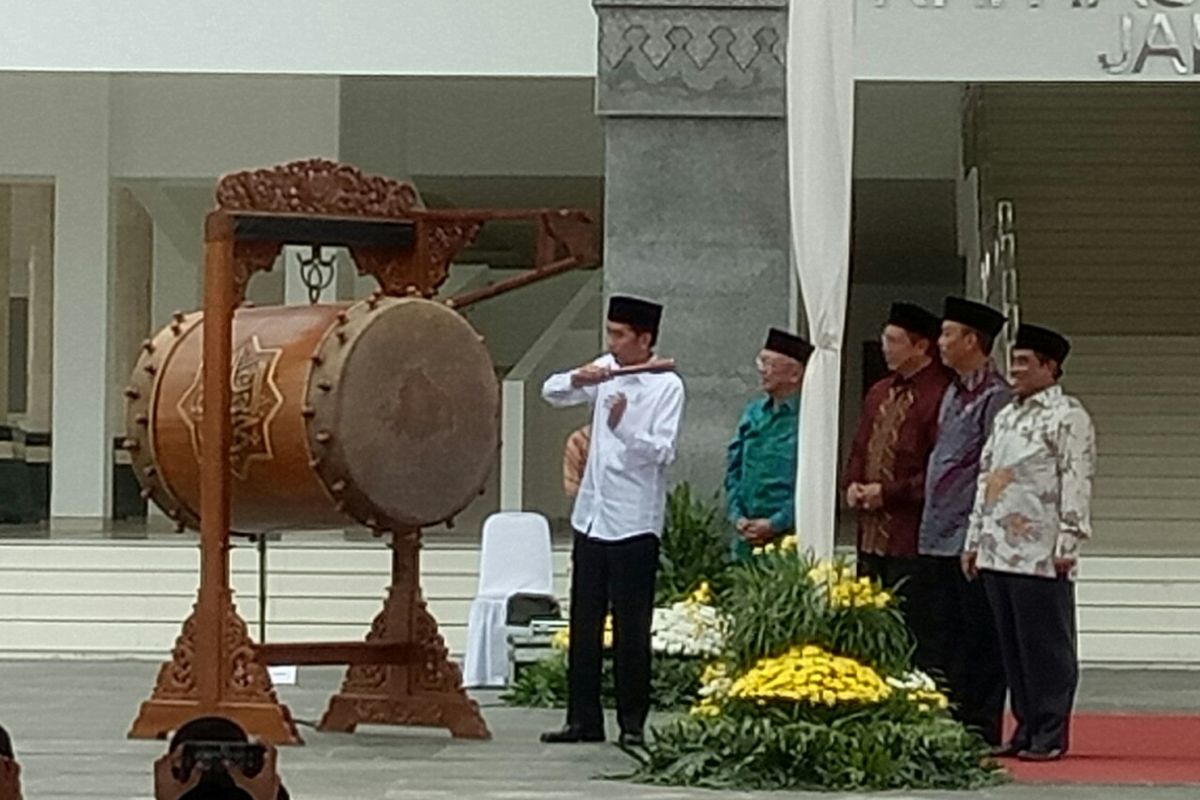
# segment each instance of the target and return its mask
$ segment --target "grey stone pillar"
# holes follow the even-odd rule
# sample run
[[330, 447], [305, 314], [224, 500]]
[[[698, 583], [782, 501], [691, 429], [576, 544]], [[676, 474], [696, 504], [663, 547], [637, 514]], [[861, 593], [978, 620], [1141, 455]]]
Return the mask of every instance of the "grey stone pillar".
[[677, 358], [688, 392], [680, 460], [673, 477], [707, 493], [718, 488], [724, 468], [724, 453], [741, 409], [758, 384], [753, 362], [769, 325], [787, 326], [792, 301], [784, 108], [784, 64], [787, 0], [592, 0], [599, 19], [597, 106], [606, 126], [605, 293], [633, 293], [666, 303], [659, 353]]

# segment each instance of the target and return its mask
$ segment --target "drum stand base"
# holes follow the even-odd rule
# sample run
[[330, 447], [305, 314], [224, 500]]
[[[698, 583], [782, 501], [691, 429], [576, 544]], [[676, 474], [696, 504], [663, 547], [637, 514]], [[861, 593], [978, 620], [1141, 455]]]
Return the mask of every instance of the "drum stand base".
[[460, 669], [449, 659], [447, 649], [419, 589], [419, 531], [394, 533], [392, 545], [392, 583], [382, 611], [377, 615], [366, 638], [368, 644], [408, 644], [411, 656], [402, 663], [353, 665], [348, 668], [341, 691], [332, 697], [318, 728], [323, 731], [352, 732], [360, 724], [382, 724], [446, 728], [457, 738], [490, 739], [490, 733], [476, 703], [470, 699], [463, 688]]
[[[176, 641], [171, 660], [161, 666], [151, 698], [143, 703], [129, 733], [129, 738], [164, 738], [190, 720], [202, 716], [222, 716], [236, 721], [250, 734], [278, 744], [299, 744], [303, 742], [287, 707], [278, 701], [265, 666], [256, 658], [255, 646], [249, 637], [246, 625], [238, 613], [229, 591], [221, 593], [221, 642], [197, 642], [199, 604], [184, 624], [182, 632]], [[196, 673], [198, 648], [216, 644], [223, 649], [215, 697], [202, 698], [200, 678]]]
[[[341, 691], [331, 698], [318, 730], [351, 733], [361, 723], [445, 728], [456, 738], [490, 739], [490, 733], [477, 705], [463, 690], [460, 668], [450, 660], [444, 642], [422, 596], [419, 583], [419, 530], [392, 534], [392, 583], [382, 611], [376, 616], [364, 643], [302, 643], [260, 646], [253, 643], [227, 589], [220, 593], [215, 613], [202, 613], [199, 602], [184, 624], [169, 661], [161, 666], [151, 698], [143, 703], [129, 733], [130, 738], [164, 738], [190, 720], [202, 716], [222, 716], [234, 720], [250, 734], [276, 744], [303, 744], [288, 707], [279, 702], [267, 671], [266, 663], [317, 664], [350, 663]], [[211, 648], [220, 648], [216, 683], [202, 680], [198, 666], [200, 651], [212, 661]]]

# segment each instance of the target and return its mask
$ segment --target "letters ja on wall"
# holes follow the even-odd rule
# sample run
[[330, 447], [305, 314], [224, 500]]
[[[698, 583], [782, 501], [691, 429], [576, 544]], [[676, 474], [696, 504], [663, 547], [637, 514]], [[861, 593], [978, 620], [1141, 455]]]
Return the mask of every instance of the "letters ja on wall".
[[[869, 0], [868, 9], [860, 8], [860, 18], [869, 14], [895, 13], [899, 8], [911, 13], [926, 14], [932, 23], [938, 15], [956, 14], [963, 21], [967, 10], [978, 16], [972, 23], [987, 19], [983, 15], [1022, 14], [1027, 25], [1036, 26], [1045, 22], [1047, 14], [1056, 14], [1055, 23], [1062, 24], [1064, 11], [1085, 24], [1077, 29], [1091, 37], [1097, 15], [1105, 16], [1110, 32], [1106, 41], [1094, 43], [1090, 67], [1095, 76], [1152, 76], [1159, 79], [1200, 75], [1200, 0]], [[1078, 42], [1064, 35], [1060, 44], [1064, 54], [1079, 51]], [[1021, 50], [1011, 41], [1005, 43], [1014, 57], [1019, 57]]]

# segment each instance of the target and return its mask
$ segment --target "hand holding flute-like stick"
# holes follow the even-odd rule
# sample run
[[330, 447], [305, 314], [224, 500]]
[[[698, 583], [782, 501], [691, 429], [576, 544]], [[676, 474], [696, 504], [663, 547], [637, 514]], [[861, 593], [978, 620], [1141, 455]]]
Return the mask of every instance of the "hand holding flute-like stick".
[[610, 370], [610, 376], [631, 375], [629, 374], [664, 372], [674, 371], [676, 367], [675, 360], [670, 358], [665, 358], [655, 357], [642, 364], [614, 368]]
[[654, 358], [642, 364], [620, 367], [602, 367], [593, 363], [582, 366], [573, 372], [571, 376], [572, 385], [577, 388], [585, 386], [596, 385], [617, 376], [651, 372], [673, 371], [675, 367], [675, 360], [667, 358]]

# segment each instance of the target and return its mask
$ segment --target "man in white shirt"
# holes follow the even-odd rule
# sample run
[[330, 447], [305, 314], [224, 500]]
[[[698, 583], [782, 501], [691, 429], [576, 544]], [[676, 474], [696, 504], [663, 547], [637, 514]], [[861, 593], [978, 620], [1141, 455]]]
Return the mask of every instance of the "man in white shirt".
[[640, 746], [650, 701], [651, 621], [666, 494], [665, 469], [673, 462], [684, 403], [684, 386], [672, 370], [615, 375], [613, 370], [651, 364], [662, 312], [661, 306], [642, 299], [614, 295], [610, 300], [606, 330], [609, 353], [575, 370], [552, 375], [543, 385], [543, 399], [558, 408], [589, 403], [593, 408], [590, 446], [572, 517], [574, 535], [570, 605], [569, 696], [566, 727], [540, 737], [547, 743], [599, 742], [605, 738], [601, 696], [602, 643], [605, 620], [611, 606], [613, 619], [616, 688], [621, 745]]
[[1082, 542], [1091, 537], [1090, 508], [1095, 456], [1094, 426], [1080, 401], [1064, 393], [1058, 383], [1070, 345], [1063, 335], [1042, 327], [1023, 324], [1018, 329], [1012, 357], [1011, 378], [1016, 399], [997, 414], [981, 456], [977, 493], [962, 557], [962, 568], [969, 578], [981, 576], [995, 620], [1016, 727], [1010, 742], [995, 753], [1028, 761], [1051, 761], [1062, 757], [1068, 750], [1070, 719], [1078, 680], [1077, 635], [1073, 581]]

